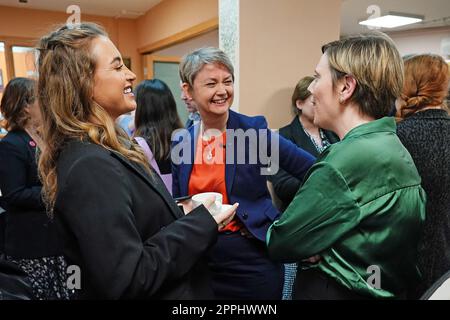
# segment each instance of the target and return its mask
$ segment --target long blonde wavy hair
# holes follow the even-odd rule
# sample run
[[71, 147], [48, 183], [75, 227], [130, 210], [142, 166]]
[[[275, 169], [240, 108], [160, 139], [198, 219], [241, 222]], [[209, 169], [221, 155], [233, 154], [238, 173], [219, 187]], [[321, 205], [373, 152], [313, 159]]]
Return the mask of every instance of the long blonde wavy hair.
[[64, 25], [40, 39], [38, 46], [39, 53], [38, 66], [39, 75], [38, 86], [38, 95], [43, 121], [43, 133], [44, 146], [39, 158], [38, 169], [43, 185], [44, 198], [50, 213], [52, 213], [56, 198], [57, 188], [57, 179], [56, 168], [58, 157], [66, 142], [73, 140], [87, 141], [100, 145], [109, 150], [117, 152], [131, 160], [140, 163], [150, 172], [145, 156], [140, 148], [129, 139], [125, 132], [118, 127], [105, 109], [93, 100], [94, 73], [96, 66], [95, 60], [90, 53], [90, 47], [92, 40], [100, 36], [107, 36], [106, 32], [98, 25], [91, 23], [83, 23], [73, 28]]

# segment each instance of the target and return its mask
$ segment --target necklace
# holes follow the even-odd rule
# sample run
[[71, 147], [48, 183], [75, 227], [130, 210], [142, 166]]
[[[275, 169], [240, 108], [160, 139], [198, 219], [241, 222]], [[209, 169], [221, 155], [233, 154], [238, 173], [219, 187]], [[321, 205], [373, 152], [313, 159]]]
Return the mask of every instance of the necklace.
[[322, 129], [319, 128], [319, 135], [322, 142], [322, 145], [318, 144], [314, 138], [312, 134], [310, 134], [307, 130], [302, 127], [305, 133], [309, 138], [318, 152], [320, 153], [327, 148], [330, 144], [325, 135]]
[[[200, 130], [202, 147], [203, 151], [202, 151], [204, 159], [210, 164], [217, 155], [219, 159], [223, 156], [221, 152], [224, 147], [224, 140], [225, 138], [224, 133], [217, 129], [210, 129], [204, 130], [204, 126], [202, 121], [200, 125]], [[215, 159], [214, 161], [220, 161]], [[217, 150], [217, 152], [212, 152]], [[215, 153], [220, 152], [217, 154]]]

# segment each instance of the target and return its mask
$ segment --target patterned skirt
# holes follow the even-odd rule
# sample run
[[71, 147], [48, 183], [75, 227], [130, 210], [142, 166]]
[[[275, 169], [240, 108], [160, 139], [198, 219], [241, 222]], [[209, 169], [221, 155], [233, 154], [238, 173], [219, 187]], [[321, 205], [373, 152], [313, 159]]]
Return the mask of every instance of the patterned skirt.
[[68, 266], [63, 256], [56, 256], [31, 259], [17, 259], [8, 255], [6, 260], [16, 263], [23, 271], [27, 273], [29, 279], [32, 285], [33, 292], [36, 300], [69, 300], [74, 294], [73, 290], [68, 290], [67, 281], [68, 276], [67, 271]]

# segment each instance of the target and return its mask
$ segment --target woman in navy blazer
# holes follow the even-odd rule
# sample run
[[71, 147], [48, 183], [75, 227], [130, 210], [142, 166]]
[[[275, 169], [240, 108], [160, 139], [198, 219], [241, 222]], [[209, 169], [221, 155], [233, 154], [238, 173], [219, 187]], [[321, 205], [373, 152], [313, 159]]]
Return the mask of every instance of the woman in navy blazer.
[[[176, 197], [188, 195], [193, 190], [200, 192], [214, 191], [223, 192], [229, 203], [239, 203], [233, 227], [220, 233], [218, 242], [209, 255], [209, 264], [213, 274], [213, 287], [216, 297], [223, 299], [280, 299], [283, 282], [283, 266], [268, 259], [265, 244], [265, 239], [268, 227], [279, 215], [279, 211], [273, 206], [266, 182], [266, 175], [261, 174], [270, 162], [270, 169], [275, 173], [278, 165], [301, 180], [316, 159], [289, 141], [271, 132], [263, 116], [249, 117], [230, 110], [233, 100], [233, 67], [229, 59], [219, 48], [202, 48], [185, 56], [180, 65], [180, 73], [184, 93], [196, 103], [202, 120], [201, 124], [180, 131], [173, 135], [172, 159], [173, 163], [173, 195]], [[211, 171], [219, 174], [198, 178], [196, 174], [199, 143], [204, 144], [205, 139], [213, 139], [223, 142], [225, 159], [224, 174], [217, 170], [212, 162]], [[198, 184], [205, 179], [217, 187], [212, 190], [199, 188]], [[211, 152], [206, 148], [200, 153], [211, 158]], [[219, 149], [215, 149], [215, 157], [221, 147], [219, 142]], [[214, 158], [214, 162], [222, 160]], [[246, 133], [248, 138], [243, 138]]]
[[69, 299], [69, 293], [65, 285], [67, 276], [66, 271], [67, 266], [62, 256], [62, 249], [59, 242], [54, 225], [47, 215], [41, 193], [42, 185], [38, 177], [36, 155], [38, 148], [43, 145], [38, 131], [41, 121], [39, 106], [35, 97], [35, 80], [19, 77], [11, 80], [6, 87], [0, 107], [6, 119], [9, 132], [0, 142], [0, 187], [2, 194], [2, 205], [7, 212], [0, 215], [4, 218], [4, 236], [0, 240], [5, 254], [6, 259], [19, 265], [27, 274], [30, 279], [35, 299]]

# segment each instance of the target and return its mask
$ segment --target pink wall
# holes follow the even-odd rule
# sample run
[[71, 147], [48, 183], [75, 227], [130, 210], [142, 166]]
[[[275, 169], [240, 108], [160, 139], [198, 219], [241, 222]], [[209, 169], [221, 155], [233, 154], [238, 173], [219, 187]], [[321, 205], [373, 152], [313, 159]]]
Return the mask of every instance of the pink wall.
[[[2, 37], [8, 37], [31, 38], [37, 40], [43, 35], [55, 27], [53, 26], [65, 23], [70, 14], [41, 10], [33, 10], [20, 8], [0, 6], [0, 42]], [[136, 20], [128, 19], [88, 15], [81, 14], [81, 21], [95, 22], [102, 25], [106, 29], [111, 39], [116, 45], [124, 57], [131, 57], [132, 61], [132, 68], [142, 79], [140, 58], [137, 49]]]
[[150, 10], [143, 16], [137, 19], [138, 41], [138, 47], [142, 47], [153, 43], [159, 40], [166, 38], [191, 27], [209, 20], [218, 17], [218, 0], [164, 0]]
[[340, 25], [340, 12], [341, 0], [263, 0], [245, 0], [240, 2], [240, 69], [239, 112], [250, 115], [265, 115], [271, 128], [279, 128], [289, 123], [293, 117], [290, 110], [290, 101], [293, 90], [299, 79], [305, 76], [313, 74], [316, 65], [321, 56], [321, 46], [327, 42], [339, 39]]

